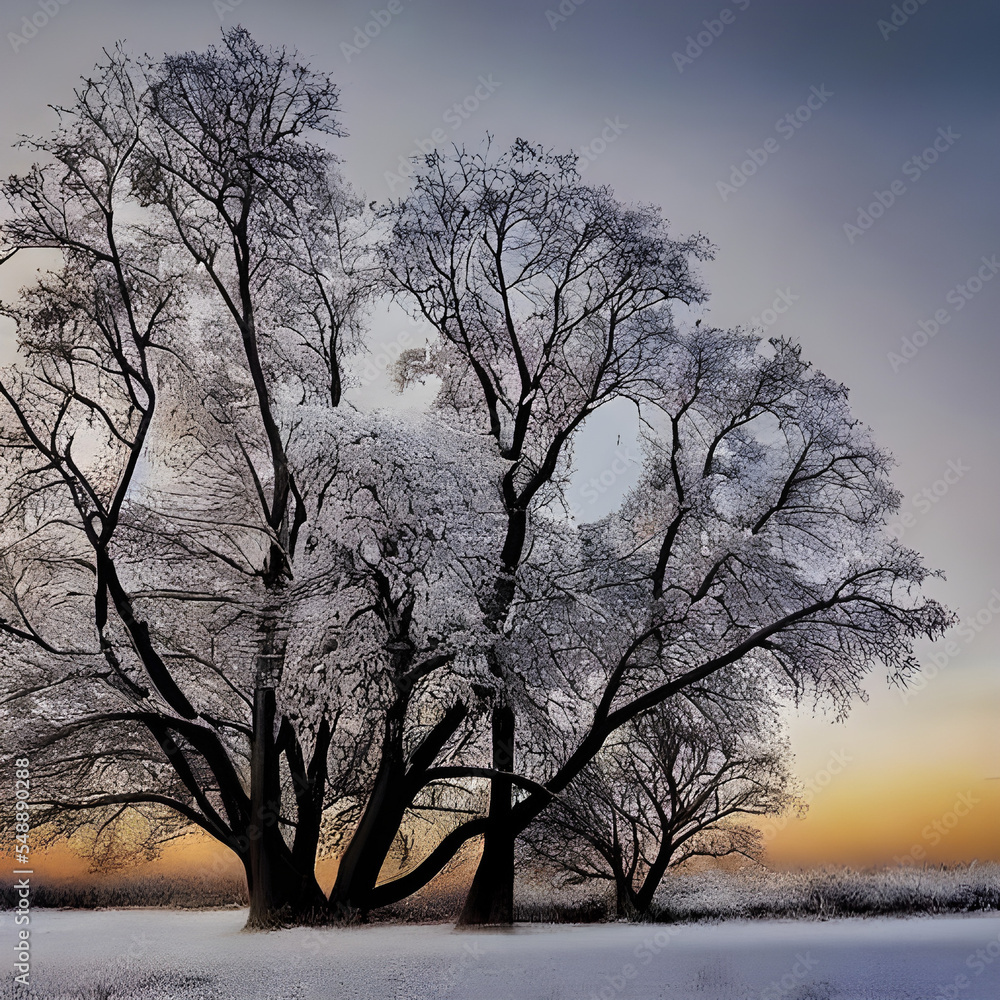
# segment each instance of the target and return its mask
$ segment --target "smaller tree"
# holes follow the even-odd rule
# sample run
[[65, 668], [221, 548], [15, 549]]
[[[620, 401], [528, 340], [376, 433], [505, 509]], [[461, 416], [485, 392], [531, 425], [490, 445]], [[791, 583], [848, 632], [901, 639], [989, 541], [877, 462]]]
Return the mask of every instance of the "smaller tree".
[[745, 696], [710, 694], [663, 703], [625, 726], [524, 836], [524, 852], [573, 883], [600, 880], [614, 883], [618, 917], [646, 914], [667, 870], [695, 857], [721, 858], [737, 854], [757, 862], [764, 850], [760, 833], [752, 824], [738, 822], [735, 817], [780, 813], [793, 804], [788, 747], [779, 730], [774, 704]]

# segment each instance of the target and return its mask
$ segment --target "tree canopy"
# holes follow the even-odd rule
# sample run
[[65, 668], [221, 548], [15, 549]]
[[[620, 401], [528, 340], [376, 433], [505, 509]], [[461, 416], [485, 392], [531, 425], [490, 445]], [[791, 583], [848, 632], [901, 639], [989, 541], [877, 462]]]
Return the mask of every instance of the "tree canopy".
[[[18, 326], [19, 361], [0, 374], [0, 621], [6, 712], [31, 724], [5, 730], [5, 753], [32, 756], [41, 819], [55, 837], [83, 829], [108, 863], [196, 826], [234, 851], [246, 869], [253, 927], [369, 910], [419, 890], [477, 836], [485, 848], [462, 919], [475, 923], [511, 921], [516, 840], [551, 808], [566, 830], [581, 789], [602, 781], [613, 812], [646, 786], [645, 814], [659, 816], [678, 766], [719, 781], [734, 760], [773, 770], [772, 795], [737, 800], [747, 812], [779, 805], [782, 784], [772, 748], [744, 749], [771, 732], [766, 705], [809, 692], [847, 711], [875, 663], [902, 680], [918, 669], [912, 642], [943, 631], [951, 614], [920, 591], [930, 571], [884, 529], [900, 498], [887, 479], [891, 461], [849, 411], [846, 389], [812, 369], [794, 343], [676, 321], [674, 306], [707, 298], [697, 267], [713, 252], [702, 236], [675, 236], [657, 208], [624, 204], [608, 187], [584, 184], [573, 158], [524, 141], [418, 156], [409, 194], [368, 208], [337, 171], [344, 132], [336, 83], [235, 28], [205, 52], [136, 60], [119, 48], [78, 89], [50, 137], [26, 141], [39, 164], [7, 182], [2, 257], [42, 251], [51, 266], [3, 310]], [[642, 424], [643, 476], [609, 517], [580, 524], [568, 513], [574, 451], [591, 415], [613, 399], [631, 402]], [[399, 359], [397, 385], [428, 384], [434, 403], [394, 415], [378, 408], [351, 366], [371, 343], [368, 308], [389, 298], [425, 323], [436, 339]], [[740, 692], [747, 710], [695, 723], [689, 711], [710, 693]], [[335, 888], [325, 895], [314, 877], [318, 851], [332, 843], [341, 857]], [[388, 858], [402, 841], [417, 863], [395, 872]]]

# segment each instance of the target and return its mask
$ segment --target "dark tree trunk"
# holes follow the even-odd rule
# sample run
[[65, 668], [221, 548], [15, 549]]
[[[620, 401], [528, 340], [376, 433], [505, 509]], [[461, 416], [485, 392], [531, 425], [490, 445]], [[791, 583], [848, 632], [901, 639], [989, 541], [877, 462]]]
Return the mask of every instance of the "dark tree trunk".
[[405, 791], [405, 764], [403, 757], [401, 720], [390, 717], [387, 721], [380, 764], [373, 789], [357, 827], [339, 863], [336, 881], [329, 899], [334, 910], [347, 909], [367, 910], [369, 893], [374, 886], [400, 826], [408, 801]]
[[289, 725], [287, 738], [283, 745], [289, 764], [293, 783], [297, 814], [297, 825], [292, 847], [292, 858], [295, 868], [300, 871], [314, 870], [316, 861], [328, 774], [328, 756], [333, 733], [328, 721], [324, 716], [317, 733], [311, 763], [306, 767], [299, 741]]
[[[253, 870], [247, 857], [244, 864], [251, 903], [251, 911], [245, 926], [245, 930], [269, 930], [283, 927], [326, 922], [330, 915], [326, 898], [312, 871], [299, 869], [292, 863], [289, 853], [280, 853], [275, 857], [270, 858], [268, 893], [260, 893], [260, 887], [255, 883]], [[269, 901], [266, 906], [261, 906], [260, 899], [265, 896]]]
[[[279, 827], [280, 799], [279, 757], [274, 739], [275, 693], [272, 687], [257, 687], [254, 698], [254, 738], [251, 754], [251, 800], [250, 823], [245, 832], [246, 851], [245, 860], [250, 901], [247, 929], [259, 930], [315, 920], [326, 909], [326, 899], [315, 878], [315, 849], [308, 858], [303, 851], [297, 859], [285, 842]], [[305, 832], [306, 840], [318, 840], [319, 815], [313, 818], [317, 829]]]
[[273, 688], [257, 686], [254, 693], [253, 726], [254, 737], [251, 753], [251, 804], [250, 823], [245, 834], [248, 840], [250, 909], [247, 927], [265, 928], [274, 924], [280, 906], [275, 884], [276, 850], [275, 837], [280, 837], [277, 821], [280, 788], [278, 778], [277, 755], [274, 743], [275, 693]]
[[636, 895], [630, 875], [626, 872], [622, 847], [618, 829], [617, 815], [613, 811], [612, 816], [612, 845], [609, 859], [615, 882], [615, 913], [617, 918], [633, 920], [637, 913], [636, 906]]
[[664, 870], [655, 872], [651, 871], [647, 876], [634, 898], [634, 905], [637, 912], [641, 914], [646, 914], [650, 911], [655, 893], [663, 879]]
[[[512, 782], [505, 778], [493, 778], [491, 782], [489, 822], [484, 838], [483, 853], [459, 920], [459, 925], [510, 925], [513, 921], [514, 856], [516, 833], [512, 819]], [[494, 709], [492, 719], [493, 741], [493, 769], [509, 772], [513, 770], [514, 758], [515, 716], [510, 706], [502, 705]]]
[[647, 914], [652, 906], [653, 898], [668, 868], [674, 852], [674, 846], [670, 837], [666, 835], [660, 845], [656, 858], [650, 867], [642, 884], [635, 897], [635, 903], [638, 913]]
[[329, 899], [333, 911], [358, 910], [365, 913], [372, 908], [371, 896], [379, 874], [406, 813], [422, 785], [422, 779], [449, 738], [455, 733], [468, 711], [463, 702], [453, 705], [423, 739], [407, 762], [404, 758], [403, 737], [405, 713], [408, 702], [402, 702], [387, 721], [381, 761], [374, 788], [361, 819], [341, 860], [336, 881]]
[[637, 905], [637, 896], [626, 876], [616, 872], [615, 886], [616, 890], [615, 912], [617, 918], [633, 920], [643, 912]]
[[[459, 925], [508, 924], [513, 922], [514, 860], [516, 835], [512, 811], [512, 784], [508, 779], [493, 778], [490, 787], [490, 805], [482, 855], [459, 920]], [[514, 485], [519, 460], [508, 469], [503, 481], [502, 493], [507, 514], [507, 529], [500, 559], [502, 571], [495, 580], [493, 598], [486, 615], [486, 623], [490, 630], [498, 634], [512, 604], [516, 591], [515, 577], [523, 553], [527, 530], [527, 508]], [[506, 700], [502, 670], [491, 658], [490, 669], [499, 684], [492, 716], [492, 747], [493, 769], [513, 772], [516, 722], [513, 710]]]

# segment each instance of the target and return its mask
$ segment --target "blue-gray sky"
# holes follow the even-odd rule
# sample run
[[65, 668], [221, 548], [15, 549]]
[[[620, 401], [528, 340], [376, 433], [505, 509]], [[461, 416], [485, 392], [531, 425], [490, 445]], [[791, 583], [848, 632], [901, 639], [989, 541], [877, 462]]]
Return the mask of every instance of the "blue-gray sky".
[[[586, 178], [612, 185], [623, 199], [658, 203], [679, 232], [703, 231], [718, 247], [718, 256], [703, 272], [711, 293], [707, 320], [718, 325], [759, 324], [770, 334], [795, 338], [821, 369], [851, 387], [855, 410], [900, 461], [895, 478], [905, 497], [898, 533], [949, 575], [933, 591], [968, 618], [980, 614], [979, 630], [955, 635], [954, 654], [937, 653], [941, 666], [906, 700], [873, 677], [870, 700], [845, 727], [803, 717], [793, 727], [802, 775], [820, 775], [836, 750], [853, 758], [816, 798], [795, 842], [860, 859], [900, 856], [924, 842], [924, 826], [947, 812], [952, 797], [973, 788], [983, 803], [938, 846], [940, 856], [970, 856], [998, 821], [997, 783], [983, 780], [1000, 774], [1000, 628], [988, 606], [1000, 581], [1000, 464], [994, 442], [1000, 423], [998, 310], [1000, 281], [992, 261], [1000, 252], [998, 59], [1000, 7], [985, 0], [798, 2], [791, 0], [676, 0], [672, 4], [601, 0], [357, 0], [335, 3], [301, 0], [6, 0], [0, 13], [0, 137], [49, 129], [48, 103], [68, 102], [73, 84], [117, 40], [151, 54], [206, 46], [224, 25], [243, 23], [261, 40], [293, 46], [340, 81], [348, 137], [339, 145], [348, 177], [373, 200], [401, 192], [399, 162], [430, 138], [476, 144], [488, 130], [503, 144], [518, 136], [560, 148], [586, 149]], [[635, 433], [625, 409], [609, 412], [589, 430], [576, 489], [587, 513], [600, 514], [632, 474], [615, 450]], [[833, 835], [839, 815], [878, 808], [910, 818]], [[30, 272], [22, 262], [0, 273], [5, 294]], [[24, 154], [0, 149], [0, 170], [24, 166]], [[11, 331], [1, 327], [0, 361], [12, 357]], [[602, 472], [609, 488], [582, 492]], [[857, 849], [836, 851], [846, 836]]]

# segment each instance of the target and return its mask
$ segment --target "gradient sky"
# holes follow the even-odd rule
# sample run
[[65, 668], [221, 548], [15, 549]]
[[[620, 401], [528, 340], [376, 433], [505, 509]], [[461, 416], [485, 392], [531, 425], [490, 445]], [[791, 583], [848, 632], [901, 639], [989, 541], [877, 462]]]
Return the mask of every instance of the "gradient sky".
[[[799, 2], [792, 0], [684, 0], [642, 3], [605, 0], [374, 0], [328, 3], [317, 0], [69, 0], [29, 39], [24, 20], [47, 18], [38, 0], [5, 0], [0, 16], [0, 138], [49, 130], [47, 103], [68, 103], [73, 84], [116, 40], [151, 54], [206, 46], [224, 25], [243, 23], [259, 40], [289, 45], [340, 81], [348, 137], [340, 146], [347, 176], [371, 200], [402, 192], [399, 163], [432, 137], [476, 145], [488, 131], [503, 145], [518, 136], [560, 148], [587, 149], [585, 179], [612, 185], [622, 199], [658, 203], [679, 233], [702, 231], [718, 246], [717, 258], [702, 271], [711, 292], [707, 320], [718, 325], [767, 325], [768, 334], [796, 338], [819, 368], [851, 387], [854, 409], [898, 460], [895, 480], [905, 497], [896, 533], [948, 574], [931, 591], [975, 624], [927, 653], [928, 674], [910, 693], [890, 689], [876, 672], [869, 683], [870, 699], [844, 724], [803, 708], [791, 721], [798, 771], [810, 790], [810, 815], [773, 832], [772, 857], [781, 864], [889, 862], [924, 851], [931, 862], [1000, 856], [1000, 624], [993, 621], [1000, 604], [1000, 468], [995, 441], [1000, 422], [998, 310], [1000, 279], [990, 261], [1000, 256], [1000, 108], [998, 104], [1000, 7], [986, 0]], [[587, 430], [576, 489], [584, 516], [601, 516], [635, 473], [628, 459], [636, 427], [628, 411], [620, 408], [600, 415]], [[0, 271], [0, 293], [10, 294], [35, 266], [16, 260]], [[376, 324], [385, 343], [405, 342], [405, 324], [386, 314]], [[0, 147], [0, 172], [26, 167], [25, 153]], [[858, 217], [879, 195], [890, 204], [863, 230]], [[355, 44], [374, 11], [385, 11], [365, 47]], [[11, 329], [0, 326], [0, 362], [13, 357]]]

